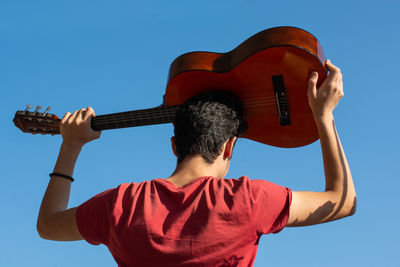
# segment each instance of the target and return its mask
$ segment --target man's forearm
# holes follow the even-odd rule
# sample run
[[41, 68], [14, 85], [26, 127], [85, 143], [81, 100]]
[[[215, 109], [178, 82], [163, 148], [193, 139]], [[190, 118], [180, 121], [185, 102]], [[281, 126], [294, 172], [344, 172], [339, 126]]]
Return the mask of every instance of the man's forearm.
[[333, 116], [331, 115], [322, 117], [316, 119], [316, 121], [320, 138], [321, 147], [323, 158], [326, 183], [325, 190], [326, 192], [331, 193], [335, 202], [335, 211], [330, 216], [332, 220], [354, 213], [356, 202], [356, 194], [349, 166], [336, 129]]
[[56, 164], [54, 168], [54, 172], [58, 173], [62, 173], [67, 175], [72, 176], [74, 169], [76, 161], [82, 148], [82, 146], [62, 143], [60, 150], [60, 151]]

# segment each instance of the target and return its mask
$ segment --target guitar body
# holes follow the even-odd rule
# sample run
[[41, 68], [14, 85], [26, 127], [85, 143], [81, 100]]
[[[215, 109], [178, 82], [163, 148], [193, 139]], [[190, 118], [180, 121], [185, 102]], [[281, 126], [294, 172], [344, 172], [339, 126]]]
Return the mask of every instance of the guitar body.
[[[263, 31], [253, 36], [231, 51], [227, 53], [195, 52], [185, 54], [179, 57], [172, 63], [165, 96], [166, 106], [172, 106], [182, 104], [189, 98], [202, 92], [216, 90], [225, 90], [235, 93], [244, 103], [245, 119], [248, 124], [248, 129], [242, 137], [266, 144], [279, 147], [297, 147], [309, 144], [318, 139], [318, 134], [311, 110], [308, 104], [307, 94], [308, 80], [312, 71], [317, 71], [319, 75], [319, 86], [327, 76], [327, 72], [324, 66], [325, 57], [322, 49], [317, 39], [309, 33], [301, 29], [290, 27], [278, 27]], [[284, 101], [277, 96], [277, 87], [284, 87]], [[289, 121], [279, 115], [281, 111], [288, 113]], [[274, 77], [280, 77], [278, 85], [274, 84]]]

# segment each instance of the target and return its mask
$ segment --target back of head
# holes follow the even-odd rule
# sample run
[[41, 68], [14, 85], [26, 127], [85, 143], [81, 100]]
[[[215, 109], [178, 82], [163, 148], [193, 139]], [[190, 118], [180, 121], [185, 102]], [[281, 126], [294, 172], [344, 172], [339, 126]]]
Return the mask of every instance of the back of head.
[[227, 140], [239, 135], [246, 130], [246, 124], [242, 118], [243, 108], [239, 98], [232, 94], [224, 91], [211, 91], [195, 96], [191, 98], [183, 104], [176, 114], [174, 128], [176, 150], [178, 158], [178, 164], [188, 156], [199, 155], [208, 163], [213, 163], [216, 158], [221, 152], [222, 146]]

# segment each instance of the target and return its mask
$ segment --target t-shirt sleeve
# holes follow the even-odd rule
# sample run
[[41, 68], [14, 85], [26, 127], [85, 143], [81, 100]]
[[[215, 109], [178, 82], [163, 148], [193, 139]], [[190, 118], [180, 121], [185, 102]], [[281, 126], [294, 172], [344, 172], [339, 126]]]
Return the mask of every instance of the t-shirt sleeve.
[[251, 180], [251, 188], [254, 207], [254, 218], [257, 232], [262, 234], [277, 233], [281, 231], [287, 224], [288, 220], [292, 194], [290, 189], [264, 180]]
[[89, 243], [94, 245], [105, 244], [107, 245], [109, 240], [112, 214], [112, 209], [114, 205], [114, 196], [116, 192], [116, 189], [111, 189], [98, 194], [82, 204], [77, 208], [76, 215], [76, 222], [79, 230], [83, 238]]

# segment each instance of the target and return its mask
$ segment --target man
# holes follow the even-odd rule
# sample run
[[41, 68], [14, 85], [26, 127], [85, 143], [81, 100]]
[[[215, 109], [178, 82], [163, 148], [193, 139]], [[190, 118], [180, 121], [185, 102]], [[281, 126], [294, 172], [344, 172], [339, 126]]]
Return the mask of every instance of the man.
[[84, 144], [98, 138], [101, 134], [90, 129], [90, 119], [95, 112], [90, 108], [66, 114], [61, 123], [62, 144], [59, 156], [41, 205], [37, 227], [41, 237], [54, 240], [86, 240], [92, 244], [106, 244], [119, 266], [248, 266], [253, 264], [259, 239], [262, 234], [277, 233], [286, 226], [301, 226], [322, 223], [342, 218], [354, 214], [356, 206], [356, 195], [349, 167], [334, 125], [333, 111], [343, 94], [342, 76], [340, 70], [328, 60], [326, 66], [330, 73], [320, 88], [316, 88], [318, 76], [314, 71], [309, 79], [308, 98], [319, 132], [327, 186], [324, 192], [296, 192], [263, 180], [250, 180], [245, 176], [238, 179], [223, 179], [227, 172], [237, 136], [244, 129], [239, 105], [234, 98], [217, 93], [193, 98], [177, 113], [175, 123], [175, 137], [171, 138], [173, 151], [179, 160], [173, 175], [166, 179], [156, 179], [140, 183], [123, 184], [98, 195], [76, 208], [67, 209], [69, 194], [74, 166], [79, 153]]

